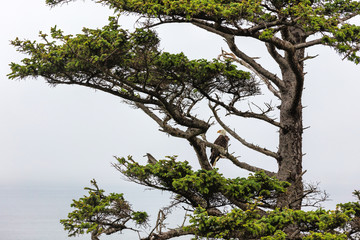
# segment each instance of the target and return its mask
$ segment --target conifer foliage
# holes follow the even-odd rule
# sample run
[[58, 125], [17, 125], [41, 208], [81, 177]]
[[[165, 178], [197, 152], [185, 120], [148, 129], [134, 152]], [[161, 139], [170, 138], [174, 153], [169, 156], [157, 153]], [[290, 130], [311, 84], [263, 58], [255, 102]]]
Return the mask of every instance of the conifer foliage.
[[[19, 63], [11, 63], [10, 79], [36, 78], [41, 77], [51, 84], [79, 85], [103, 91], [118, 97], [140, 110], [157, 123], [162, 131], [174, 137], [182, 138], [190, 144], [196, 155], [201, 170], [195, 170], [185, 161], [178, 160], [174, 157], [158, 160], [148, 154], [149, 164], [142, 165], [131, 157], [118, 159], [114, 166], [123, 176], [136, 183], [155, 189], [172, 193], [172, 204], [161, 209], [155, 226], [150, 226], [148, 213], [135, 210], [121, 193], [107, 194], [92, 180], [93, 188], [86, 188], [89, 195], [74, 201], [72, 205], [75, 209], [62, 223], [71, 237], [88, 232], [96, 240], [103, 234], [111, 234], [127, 230], [138, 232], [141, 239], [167, 239], [187, 235], [197, 238], [236, 239], [360, 239], [360, 217], [359, 192], [355, 191], [356, 202], [341, 204], [333, 211], [316, 208], [307, 212], [303, 208], [318, 191], [314, 186], [306, 186], [303, 181], [302, 153], [302, 97], [305, 79], [304, 62], [315, 57], [307, 54], [307, 49], [320, 45], [332, 48], [343, 58], [358, 64], [360, 60], [360, 27], [351, 21], [360, 14], [360, 2], [352, 0], [190, 0], [96, 0], [95, 2], [111, 7], [117, 15], [109, 18], [109, 23], [101, 29], [84, 28], [81, 34], [68, 35], [54, 26], [48, 34], [40, 31], [40, 41], [14, 39], [12, 43], [18, 51], [29, 55]], [[190, 60], [183, 53], [173, 54], [159, 50], [160, 39], [154, 29], [158, 24], [189, 23], [223, 38], [228, 46], [228, 50], [223, 50], [218, 58], [213, 60], [201, 59]], [[208, 141], [206, 137], [213, 121], [220, 125], [230, 136], [232, 141], [238, 141], [244, 146], [264, 155], [278, 164], [278, 171], [274, 172], [254, 165], [244, 156], [239, 160], [238, 155]], [[236, 126], [227, 125], [225, 116], [254, 119], [275, 127], [278, 131], [278, 145], [275, 151], [247, 141], [235, 130]], [[251, 172], [248, 177], [228, 178], [212, 168], [208, 161], [208, 148], [216, 148], [222, 156], [237, 167]], [[257, 59], [241, 50], [237, 44], [244, 37], [264, 44], [266, 52], [278, 66], [280, 74], [261, 65]], [[121, 28], [118, 22], [118, 16], [125, 13], [137, 14], [143, 21], [141, 27], [132, 32]], [[178, 206], [186, 209], [188, 219], [179, 228], [167, 228], [165, 222], [168, 215]], [[248, 107], [243, 102], [261, 94], [269, 94], [275, 101]], [[70, 3], [74, 0], [45, 0], [49, 6]], [[210, 115], [205, 117], [199, 115], [196, 109], [208, 106]], [[141, 231], [148, 227], [152, 231]]]

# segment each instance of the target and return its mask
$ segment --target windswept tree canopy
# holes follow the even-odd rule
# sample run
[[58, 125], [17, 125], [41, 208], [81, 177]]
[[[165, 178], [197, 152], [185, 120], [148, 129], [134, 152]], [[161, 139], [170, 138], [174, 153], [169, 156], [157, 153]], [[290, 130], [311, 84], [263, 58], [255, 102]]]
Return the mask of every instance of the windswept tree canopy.
[[[55, 27], [51, 29], [50, 35], [40, 32], [41, 41], [34, 41], [15, 39], [12, 43], [18, 51], [30, 55], [19, 63], [12, 63], [9, 78], [16, 79], [41, 76], [52, 85], [64, 84], [85, 86], [112, 94], [141, 110], [159, 125], [160, 130], [172, 136], [186, 139], [194, 149], [201, 169], [196, 171], [185, 161], [178, 161], [173, 157], [158, 161], [148, 153], [149, 164], [142, 165], [131, 158], [118, 158], [115, 168], [131, 181], [152, 188], [173, 193], [173, 204], [158, 211], [163, 214], [148, 235], [140, 239], [167, 239], [184, 235], [193, 235], [199, 238], [283, 240], [288, 239], [359, 239], [360, 225], [360, 211], [359, 202], [340, 204], [334, 212], [320, 209], [304, 212], [303, 206], [317, 206], [318, 200], [309, 204], [306, 199], [313, 199], [318, 189], [305, 185], [302, 178], [305, 173], [302, 166], [302, 136], [304, 128], [302, 122], [302, 97], [305, 79], [304, 62], [315, 57], [307, 55], [307, 48], [319, 45], [331, 47], [344, 58], [359, 64], [360, 27], [353, 23], [360, 12], [360, 2], [351, 0], [244, 0], [240, 1], [210, 0], [156, 0], [152, 1], [134, 0], [95, 0], [115, 10], [115, 14], [131, 13], [140, 16], [141, 27], [132, 32], [120, 28], [117, 17], [110, 17], [109, 24], [100, 29], [84, 28], [82, 34], [67, 35]], [[146, 212], [134, 211], [122, 194], [106, 194], [93, 182], [95, 189], [88, 188], [90, 194], [72, 204], [76, 209], [62, 222], [71, 235], [82, 234], [85, 230], [92, 233], [92, 240], [98, 240], [101, 234], [110, 234], [127, 229], [137, 231], [128, 222], [145, 227], [148, 219]], [[228, 45], [228, 50], [222, 50], [218, 59], [211, 60], [201, 59], [190, 60], [183, 53], [173, 54], [159, 50], [159, 38], [154, 30], [155, 26], [171, 23], [189, 23], [222, 37]], [[237, 157], [238, 149], [233, 153], [207, 140], [206, 133], [214, 123], [219, 124], [230, 136], [232, 141], [238, 141], [244, 146], [267, 156], [278, 165], [278, 171], [274, 172], [249, 164], [251, 159]], [[227, 125], [224, 116], [259, 120], [276, 128], [278, 134], [276, 151], [246, 141], [233, 126]], [[253, 172], [248, 178], [227, 178], [211, 167], [208, 160], [208, 147], [217, 149], [222, 156], [238, 167]], [[268, 69], [260, 64], [258, 59], [240, 49], [237, 44], [244, 37], [264, 44], [266, 53], [277, 63], [278, 69]], [[166, 216], [174, 206], [181, 206], [190, 212], [190, 221], [176, 229], [166, 229], [164, 223]], [[265, 87], [261, 89], [265, 91], [276, 100], [262, 105], [246, 106], [242, 101], [259, 94], [261, 82]], [[50, 6], [72, 2], [72, 0], [46, 0]], [[209, 110], [207, 116], [199, 115], [197, 109]], [[359, 198], [359, 192], [355, 191], [355, 195]]]
[[[40, 32], [43, 42], [15, 40], [11, 42], [18, 50], [31, 56], [22, 60], [22, 64], [12, 63], [10, 78], [21, 78], [43, 76], [49, 84], [73, 84], [85, 86], [112, 94], [141, 109], [152, 118], [169, 134], [178, 137], [185, 138], [193, 142], [197, 141], [194, 137], [207, 131], [211, 124], [207, 119], [198, 118], [192, 109], [196, 109], [202, 100], [207, 99], [214, 105], [222, 105], [231, 110], [237, 102], [243, 99], [260, 93], [258, 83], [250, 73], [240, 70], [229, 61], [222, 62], [218, 60], [209, 61], [204, 59], [190, 60], [183, 54], [172, 54], [158, 50], [159, 39], [154, 31], [139, 29], [132, 33], [120, 28], [116, 18], [111, 17], [109, 24], [101, 29], [84, 29], [83, 33], [75, 36], [65, 35], [55, 27], [51, 29], [51, 36]], [[205, 154], [200, 162], [204, 166], [210, 168]], [[225, 95], [227, 100], [219, 99]], [[194, 147], [202, 151], [195, 143]], [[264, 117], [259, 113], [258, 118]]]
[[[209, 0], [182, 1], [182, 0], [149, 1], [137, 0], [96, 0], [96, 2], [106, 5], [118, 12], [128, 12], [146, 16], [154, 20], [154, 24], [158, 24], [170, 22], [189, 22], [220, 35], [245, 36], [253, 37], [273, 45], [280, 50], [293, 51], [299, 49], [321, 44], [333, 47], [340, 53], [350, 60], [359, 63], [358, 49], [360, 27], [348, 22], [360, 13], [360, 2], [351, 0], [291, 0], [287, 1], [275, 0], [266, 1], [262, 0], [237, 1]], [[295, 44], [295, 40], [289, 41], [277, 35], [288, 27], [301, 28], [305, 33], [304, 38], [315, 37], [309, 41]], [[46, 0], [50, 6], [74, 1], [75, 0]]]
[[[126, 158], [117, 158], [117, 163], [113, 165], [127, 178], [132, 181], [150, 188], [171, 192], [175, 194], [171, 205], [160, 210], [156, 224], [148, 236], [141, 237], [140, 240], [163, 239], [171, 239], [175, 237], [187, 235], [195, 235], [197, 239], [209, 238], [224, 239], [249, 239], [278, 240], [293, 239], [322, 240], [359, 239], [360, 202], [354, 202], [338, 205], [335, 211], [320, 209], [309, 211], [276, 208], [276, 197], [285, 192], [289, 184], [268, 176], [262, 171], [248, 177], [226, 178], [216, 170], [193, 170], [187, 161], [179, 161], [172, 157], [144, 165], [135, 162], [132, 157]], [[134, 222], [139, 226], [146, 227], [149, 219], [146, 212], [134, 211], [130, 205], [126, 202], [123, 195], [112, 193], [106, 196], [93, 179], [92, 184], [95, 188], [84, 188], [89, 191], [89, 195], [77, 200], [73, 200], [74, 211], [69, 214], [68, 219], [60, 220], [71, 237], [85, 232], [92, 233], [92, 239], [96, 239], [103, 234], [111, 234], [125, 230], [138, 231], [132, 227]], [[174, 228], [162, 233], [167, 216], [180, 207], [196, 210], [190, 216], [189, 225]], [[296, 226], [298, 237], [290, 237], [286, 229]], [[359, 199], [359, 192], [355, 191], [354, 193]]]

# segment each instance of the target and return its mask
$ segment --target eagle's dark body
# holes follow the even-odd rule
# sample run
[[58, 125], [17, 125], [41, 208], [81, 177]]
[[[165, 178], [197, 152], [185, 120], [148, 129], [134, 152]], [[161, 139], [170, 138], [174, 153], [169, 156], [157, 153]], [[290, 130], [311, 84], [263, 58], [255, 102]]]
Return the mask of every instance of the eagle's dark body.
[[[225, 135], [225, 131], [223, 130], [219, 130], [221, 131], [217, 131], [220, 133], [219, 137], [215, 140], [214, 144], [217, 145], [218, 145], [226, 149], [227, 149], [228, 144], [229, 140], [229, 137]], [[217, 161], [221, 158], [221, 154], [220, 153], [217, 149], [213, 148], [211, 149], [210, 162], [213, 167], [214, 167]]]

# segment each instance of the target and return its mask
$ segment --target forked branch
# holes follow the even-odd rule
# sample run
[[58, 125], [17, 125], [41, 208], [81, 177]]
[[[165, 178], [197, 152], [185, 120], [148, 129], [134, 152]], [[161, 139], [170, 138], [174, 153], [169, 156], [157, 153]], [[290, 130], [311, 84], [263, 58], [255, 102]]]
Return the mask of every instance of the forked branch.
[[158, 116], [151, 110], [148, 107], [141, 103], [134, 103], [138, 107], [151, 118], [160, 126], [162, 131], [175, 137], [182, 138], [188, 140], [190, 144], [193, 148], [196, 153], [200, 165], [202, 169], [210, 170], [211, 169], [206, 152], [206, 147], [196, 136], [204, 133], [203, 129], [191, 128], [187, 127], [187, 130], [182, 130], [168, 124], [169, 119], [162, 119]]
[[158, 233], [153, 233], [147, 237], [139, 239], [142, 240], [165, 240], [181, 236], [190, 235], [194, 234], [194, 233], [188, 230], [184, 230], [183, 226], [178, 228], [172, 229], [166, 232]]
[[275, 176], [276, 174], [276, 173], [257, 167], [244, 162], [239, 161], [236, 157], [231, 154], [224, 148], [218, 145], [202, 140], [199, 139], [199, 141], [202, 141], [206, 146], [211, 148], [215, 148], [219, 151], [221, 155], [230, 160], [232, 163], [241, 168], [251, 172], [257, 172], [262, 171], [269, 176]]
[[221, 57], [225, 58], [223, 59], [234, 61], [240, 64], [248, 69], [258, 76], [266, 85], [269, 90], [279, 99], [281, 100], [281, 94], [271, 83], [268, 78], [267, 78], [253, 67], [249, 64], [241, 59], [235, 56], [235, 54], [227, 52], [223, 50], [222, 49], [222, 53], [218, 56]]
[[244, 61], [247, 64], [253, 69], [265, 78], [272, 82], [273, 83], [280, 89], [285, 88], [283, 81], [278, 77], [274, 74], [265, 69], [252, 58], [247, 55], [243, 52], [236, 46], [234, 36], [225, 38], [226, 41], [230, 49], [235, 55], [237, 57]]
[[243, 117], [246, 118], [252, 118], [264, 121], [273, 125], [277, 127], [281, 127], [281, 124], [275, 120], [267, 116], [265, 112], [260, 113], [256, 113], [251, 111], [241, 111], [236, 108], [233, 103], [227, 104], [220, 100], [221, 99], [217, 96], [214, 97], [205, 92], [200, 89], [198, 90], [211, 102], [218, 106], [220, 106], [227, 110], [229, 112], [237, 116]]
[[254, 144], [248, 142], [237, 134], [237, 133], [228, 127], [220, 118], [217, 113], [216, 106], [217, 105], [213, 106], [209, 105], [209, 106], [213, 113], [216, 120], [222, 127], [224, 129], [232, 136], [240, 142], [245, 146], [251, 149], [261, 153], [263, 154], [274, 158], [277, 159], [279, 158], [278, 154], [269, 150], [265, 148], [260, 147]]

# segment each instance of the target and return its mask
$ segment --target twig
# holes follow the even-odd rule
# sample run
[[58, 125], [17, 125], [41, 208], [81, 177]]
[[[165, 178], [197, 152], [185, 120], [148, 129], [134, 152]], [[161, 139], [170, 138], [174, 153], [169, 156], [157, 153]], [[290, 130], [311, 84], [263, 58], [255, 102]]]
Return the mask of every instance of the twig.
[[213, 106], [209, 105], [209, 106], [213, 113], [215, 118], [220, 125], [232, 136], [240, 142], [245, 146], [256, 151], [264, 154], [273, 158], [278, 159], [278, 154], [267, 149], [266, 148], [262, 148], [258, 146], [248, 142], [244, 139], [240, 137], [237, 133], [229, 128], [219, 117], [215, 108], [217, 107], [215, 106]]

